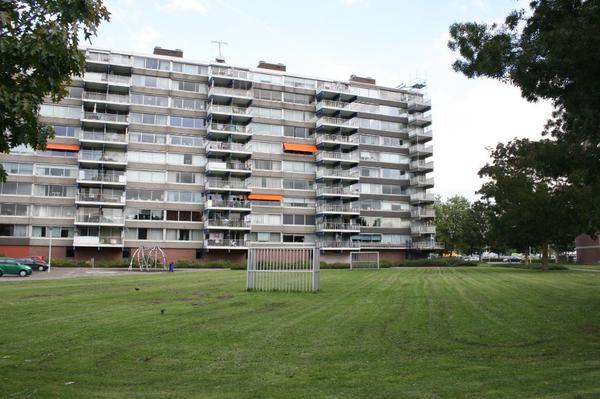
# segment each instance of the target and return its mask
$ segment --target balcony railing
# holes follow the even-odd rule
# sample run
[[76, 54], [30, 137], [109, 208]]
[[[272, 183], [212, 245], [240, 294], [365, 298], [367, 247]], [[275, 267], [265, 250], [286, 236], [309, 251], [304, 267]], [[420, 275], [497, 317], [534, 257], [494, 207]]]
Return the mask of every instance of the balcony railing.
[[316, 231], [329, 230], [352, 231], [360, 231], [360, 224], [351, 223], [331, 222], [324, 222], [322, 223], [316, 223]]
[[418, 176], [410, 179], [410, 184], [413, 185], [433, 186], [434, 184], [434, 179], [433, 177], [429, 178], [427, 178], [424, 176]]
[[79, 193], [76, 200], [83, 202], [96, 202], [113, 203], [118, 204], [120, 203], [125, 204], [125, 195], [116, 195], [97, 193]]
[[250, 90], [231, 88], [216, 86], [211, 86], [209, 89], [209, 95], [219, 95], [235, 97], [252, 97], [252, 91]]
[[250, 147], [246, 144], [221, 142], [211, 141], [206, 143], [206, 150], [224, 151], [245, 152], [251, 152]]
[[127, 163], [126, 153], [114, 153], [93, 151], [85, 150], [80, 150], [77, 158], [81, 161], [91, 161], [106, 162]]
[[316, 177], [318, 178], [329, 177], [352, 178], [359, 179], [359, 172], [358, 168], [343, 169], [323, 168], [318, 168], [316, 172]]
[[223, 105], [212, 104], [208, 107], [207, 112], [208, 114], [215, 113], [231, 114], [244, 115], [252, 115], [252, 108], [246, 107], [242, 107]]
[[409, 136], [409, 139], [416, 139], [414, 138], [420, 139], [418, 138], [427, 139], [431, 139], [432, 137], [432, 130], [428, 129], [418, 128], [414, 128], [408, 132]]
[[88, 112], [84, 112], [84, 119], [91, 120], [95, 120], [108, 122], [112, 122], [127, 123], [128, 121], [128, 114], [104, 113]]
[[327, 248], [331, 249], [344, 248], [359, 248], [361, 247], [361, 243], [357, 241], [320, 241], [316, 243], [319, 248]]
[[358, 151], [349, 152], [343, 153], [344, 152], [324, 151], [318, 151], [316, 158], [317, 161], [327, 160], [344, 161], [359, 162], [360, 155]]
[[111, 102], [118, 103], [129, 103], [130, 100], [128, 95], [114, 94], [101, 93], [85, 91], [83, 94], [83, 99], [101, 101]]
[[348, 119], [332, 117], [322, 116], [317, 119], [316, 124], [317, 126], [326, 125], [332, 125], [345, 127], [352, 128], [357, 128], [359, 125], [356, 119]]
[[124, 217], [109, 217], [101, 215], [96, 215], [84, 214], [82, 215], [76, 215], [75, 219], [76, 223], [84, 223], [105, 224], [124, 224]]
[[208, 125], [208, 130], [222, 131], [240, 133], [251, 133], [251, 128], [250, 126], [230, 124], [214, 123], [212, 123]]
[[376, 242], [369, 241], [365, 242], [361, 242], [361, 248], [365, 249], [372, 248], [410, 248], [410, 241], [404, 241], [395, 243], [391, 242], [385, 242], [387, 243], [381, 242]]
[[420, 210], [412, 210], [411, 213], [411, 217], [414, 218], [431, 218], [435, 217], [435, 210], [433, 209], [422, 209]]
[[360, 196], [360, 189], [357, 187], [329, 186], [325, 186], [323, 187], [317, 187], [316, 192], [317, 195], [327, 194], [340, 195], [345, 195]]
[[434, 202], [435, 198], [434, 194], [430, 193], [416, 193], [410, 195], [410, 201], [413, 202]]
[[416, 125], [423, 124], [427, 124], [432, 122], [432, 118], [431, 115], [420, 115], [416, 114], [418, 115], [409, 115], [408, 118], [408, 123], [411, 124], [418, 124]]
[[317, 110], [318, 110], [322, 108], [327, 108], [344, 109], [349, 108], [351, 103], [339, 101], [327, 100], [321, 100], [316, 103]]
[[122, 246], [123, 242], [121, 236], [74, 236], [73, 246], [89, 246], [104, 245], [108, 246], [111, 245], [118, 246]]
[[251, 72], [229, 68], [211, 66], [211, 75], [241, 79], [248, 80], [252, 80], [253, 76]]
[[358, 145], [360, 142], [360, 137], [357, 135], [340, 135], [322, 134], [318, 134], [314, 137], [316, 138], [316, 143], [319, 144], [326, 142], [331, 142], [341, 144], [349, 144]]
[[318, 82], [317, 87], [317, 91], [327, 91], [344, 93], [353, 94], [353, 89], [349, 85], [341, 83], [327, 82]]
[[235, 181], [215, 179], [208, 179], [205, 184], [206, 188], [213, 188], [236, 189], [241, 189], [245, 190], [248, 189], [246, 181]]
[[360, 213], [360, 209], [357, 207], [350, 204], [337, 205], [335, 204], [321, 204], [316, 206], [317, 213], [327, 212], [346, 213], [352, 212], [355, 213]]
[[130, 84], [131, 80], [130, 76], [110, 74], [101, 73], [93, 72], [86, 72], [84, 75], [84, 80], [98, 81], [103, 82], [107, 82], [121, 84]]
[[249, 162], [238, 162], [234, 161], [218, 162], [211, 161], [206, 163], [206, 171], [225, 171], [230, 170], [243, 171], [251, 174], [251, 168], [252, 164]]
[[414, 169], [419, 170], [419, 169], [426, 170], [433, 170], [433, 161], [416, 160], [417, 161], [411, 161], [410, 164], [410, 169]]
[[246, 242], [245, 240], [237, 239], [209, 239], [204, 241], [204, 246], [207, 247], [246, 247]]
[[127, 143], [128, 139], [126, 134], [112, 133], [99, 132], [89, 131], [81, 131], [79, 139], [82, 141], [88, 140], [93, 141], [103, 141], [115, 143]]
[[220, 227], [241, 228], [250, 228], [250, 222], [245, 220], [227, 220], [229, 219], [209, 219], [204, 221], [206, 227]]
[[412, 249], [429, 250], [443, 250], [445, 247], [443, 242], [429, 241], [415, 242], [413, 241], [410, 246]]
[[110, 183], [119, 183], [126, 184], [126, 175], [123, 173], [102, 173], [98, 171], [94, 170], [80, 170], [78, 180], [83, 181], [92, 181]]
[[86, 60], [92, 61], [99, 62], [109, 63], [117, 65], [125, 65], [129, 66], [132, 65], [131, 57], [123, 55], [117, 54], [111, 54], [92, 52], [88, 52], [86, 55]]
[[411, 227], [411, 233], [414, 234], [435, 234], [437, 228], [433, 225], [414, 225], [412, 226]]
[[225, 208], [246, 209], [250, 209], [252, 204], [248, 201], [221, 200], [207, 200], [205, 206], [207, 209], [214, 208]]
[[409, 149], [410, 154], [422, 153], [426, 153], [430, 154], [433, 153], [433, 147], [429, 145], [418, 144], [413, 146], [412, 145]]

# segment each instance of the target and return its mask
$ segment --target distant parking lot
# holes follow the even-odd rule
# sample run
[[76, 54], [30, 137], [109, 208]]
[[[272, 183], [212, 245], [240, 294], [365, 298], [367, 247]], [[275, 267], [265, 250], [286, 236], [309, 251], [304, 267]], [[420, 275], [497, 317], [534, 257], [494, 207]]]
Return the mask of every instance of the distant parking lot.
[[[50, 272], [46, 272], [34, 271], [30, 277], [21, 277], [17, 275], [5, 275], [0, 278], [0, 282], [15, 281], [45, 280], [84, 277], [114, 276], [138, 274], [160, 273], [162, 272], [150, 272], [130, 271], [126, 269], [98, 268], [72, 268], [62, 267], [60, 268], [52, 268]], [[179, 273], [184, 272], [186, 273], [225, 270], [228, 269], [179, 269], [174, 272]]]

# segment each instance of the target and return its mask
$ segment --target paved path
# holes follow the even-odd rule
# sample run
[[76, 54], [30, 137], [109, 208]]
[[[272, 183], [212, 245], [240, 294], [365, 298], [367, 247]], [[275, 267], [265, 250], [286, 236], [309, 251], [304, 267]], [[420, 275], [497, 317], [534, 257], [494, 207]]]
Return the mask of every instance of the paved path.
[[[84, 277], [115, 276], [140, 274], [161, 273], [167, 273], [165, 272], [150, 272], [130, 271], [120, 268], [74, 268], [63, 267], [59, 268], [52, 268], [50, 272], [46, 272], [34, 271], [31, 276], [23, 278], [16, 275], [5, 275], [0, 278], [0, 282], [11, 281], [22, 281], [45, 280]], [[175, 273], [187, 273], [213, 271], [224, 270], [229, 270], [227, 269], [177, 269]]]

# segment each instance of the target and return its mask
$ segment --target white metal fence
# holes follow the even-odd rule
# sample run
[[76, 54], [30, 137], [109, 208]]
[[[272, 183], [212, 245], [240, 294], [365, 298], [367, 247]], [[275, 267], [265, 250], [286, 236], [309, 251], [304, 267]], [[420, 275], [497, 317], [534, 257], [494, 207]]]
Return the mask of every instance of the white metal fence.
[[270, 247], [250, 247], [248, 251], [247, 266], [247, 289], [263, 291], [318, 291], [320, 287], [320, 261], [319, 250], [314, 246], [290, 247]]
[[351, 252], [351, 270], [358, 269], [379, 269], [379, 252]]

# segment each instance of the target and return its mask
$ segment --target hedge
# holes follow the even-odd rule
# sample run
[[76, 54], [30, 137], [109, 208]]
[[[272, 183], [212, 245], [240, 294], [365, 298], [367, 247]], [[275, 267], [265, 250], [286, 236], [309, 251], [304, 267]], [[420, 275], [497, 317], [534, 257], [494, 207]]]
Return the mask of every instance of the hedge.
[[191, 260], [179, 260], [175, 262], [175, 268], [205, 268], [226, 269], [228, 268], [234, 270], [246, 270], [246, 262], [239, 262], [224, 260], [211, 261]]
[[[542, 264], [535, 263], [531, 264], [511, 263], [498, 263], [490, 265], [491, 266], [498, 267], [502, 267], [515, 268], [529, 270], [542, 270]], [[548, 270], [568, 270], [568, 267], [560, 264], [550, 263], [548, 266]]]

